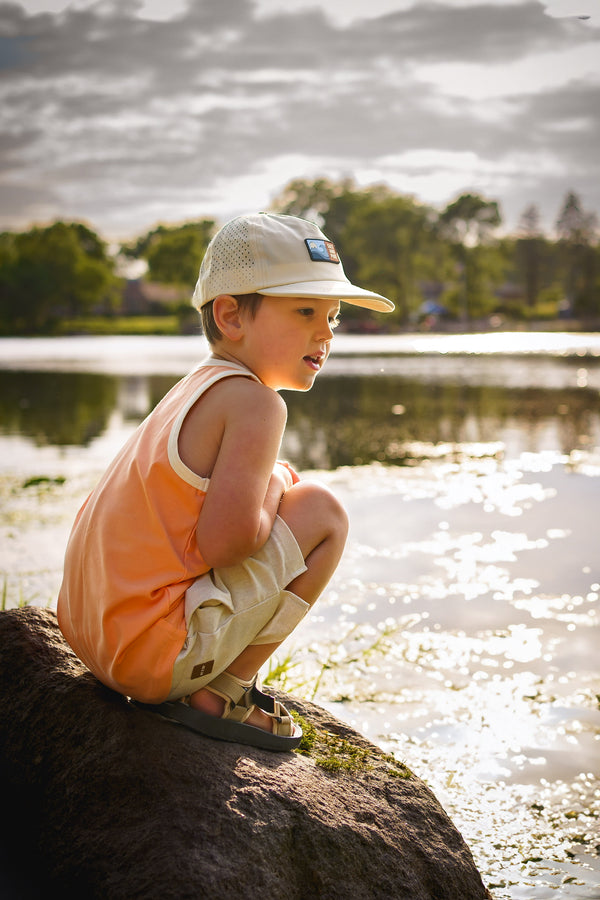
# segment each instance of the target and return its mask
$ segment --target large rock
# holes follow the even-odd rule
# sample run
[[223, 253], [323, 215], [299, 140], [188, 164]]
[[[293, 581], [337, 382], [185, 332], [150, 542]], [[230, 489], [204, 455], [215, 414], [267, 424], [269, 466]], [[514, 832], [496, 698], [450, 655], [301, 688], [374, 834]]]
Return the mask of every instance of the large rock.
[[274, 753], [204, 738], [134, 707], [98, 682], [75, 657], [61, 637], [54, 612], [32, 608], [0, 612], [0, 764], [4, 834], [0, 837], [5, 864], [0, 885], [1, 897], [40, 897], [53, 888], [62, 897], [110, 900], [207, 898], [221, 900], [268, 897], [289, 900], [359, 900], [477, 900], [489, 897], [465, 843], [429, 789], [419, 779], [352, 730], [314, 705], [286, 699], [312, 726], [306, 729], [313, 742], [307, 755]]

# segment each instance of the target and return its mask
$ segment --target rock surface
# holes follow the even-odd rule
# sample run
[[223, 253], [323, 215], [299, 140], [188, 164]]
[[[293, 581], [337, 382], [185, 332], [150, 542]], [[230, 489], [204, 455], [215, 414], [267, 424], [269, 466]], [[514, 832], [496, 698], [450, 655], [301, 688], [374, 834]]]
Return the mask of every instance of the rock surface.
[[428, 788], [415, 776], [354, 731], [314, 705], [285, 698], [310, 724], [304, 731], [313, 742], [306, 755], [274, 753], [204, 738], [130, 705], [125, 699], [102, 686], [80, 663], [62, 639], [53, 611], [30, 608], [0, 612], [0, 769], [4, 833], [0, 839], [5, 857], [0, 886], [1, 897], [41, 897], [53, 888], [63, 897], [107, 900], [210, 898], [214, 900], [255, 900], [260, 897], [335, 900], [480, 900], [489, 897], [464, 841]]

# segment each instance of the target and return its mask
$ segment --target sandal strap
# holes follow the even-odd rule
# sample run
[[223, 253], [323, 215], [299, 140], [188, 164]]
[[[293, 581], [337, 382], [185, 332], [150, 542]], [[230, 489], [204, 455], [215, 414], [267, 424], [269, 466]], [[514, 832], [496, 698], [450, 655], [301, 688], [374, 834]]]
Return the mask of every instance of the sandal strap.
[[[277, 703], [278, 710], [278, 714], [266, 713], [271, 721], [271, 734], [287, 737], [292, 737], [296, 735], [296, 729], [295, 722], [284, 707]], [[241, 723], [245, 722], [255, 707], [252, 705], [248, 708], [238, 705], [222, 718]]]
[[292, 737], [297, 734], [295, 722], [289, 714], [288, 715], [278, 716], [273, 716], [272, 733], [276, 735], [287, 737]]
[[250, 697], [251, 692], [256, 682], [257, 675], [249, 681], [246, 681], [223, 670], [215, 679], [204, 687], [224, 699], [226, 705], [223, 717], [230, 717], [230, 713], [239, 705], [248, 711], [252, 703]]
[[280, 708], [284, 709], [284, 711], [287, 715], [287, 711], [281, 705], [272, 695], [264, 693], [260, 688], [258, 680], [254, 685], [249, 693], [249, 695], [253, 703], [263, 711], [270, 715], [279, 715]]

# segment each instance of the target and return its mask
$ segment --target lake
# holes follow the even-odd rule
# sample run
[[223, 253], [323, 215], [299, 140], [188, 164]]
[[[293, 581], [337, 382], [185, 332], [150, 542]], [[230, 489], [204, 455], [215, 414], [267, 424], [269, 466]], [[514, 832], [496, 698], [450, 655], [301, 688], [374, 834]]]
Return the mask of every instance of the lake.
[[[517, 334], [360, 336], [336, 335], [332, 356], [310, 394], [285, 393], [290, 415], [282, 454], [307, 476], [325, 481], [346, 504], [352, 521], [349, 541], [340, 568], [312, 614], [281, 649], [285, 688], [315, 700], [400, 758], [430, 785], [468, 842], [485, 881], [496, 898], [600, 898], [600, 708], [600, 670], [598, 648], [600, 461], [600, 335], [522, 333]], [[117, 449], [173, 383], [207, 353], [202, 338], [0, 339], [0, 557], [6, 603], [55, 603], [66, 539], [75, 511]]]

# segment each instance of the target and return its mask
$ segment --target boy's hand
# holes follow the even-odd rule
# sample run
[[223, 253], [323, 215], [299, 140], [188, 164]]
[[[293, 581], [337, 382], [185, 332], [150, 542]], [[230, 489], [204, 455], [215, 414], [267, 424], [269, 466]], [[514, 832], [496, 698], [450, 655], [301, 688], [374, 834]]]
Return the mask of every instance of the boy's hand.
[[276, 510], [284, 494], [292, 485], [290, 473], [281, 465], [276, 465], [271, 475], [265, 499], [266, 506]]
[[292, 472], [287, 463], [278, 460], [274, 469], [273, 476], [278, 476], [283, 479], [283, 486], [282, 495], [294, 485], [295, 481]]

